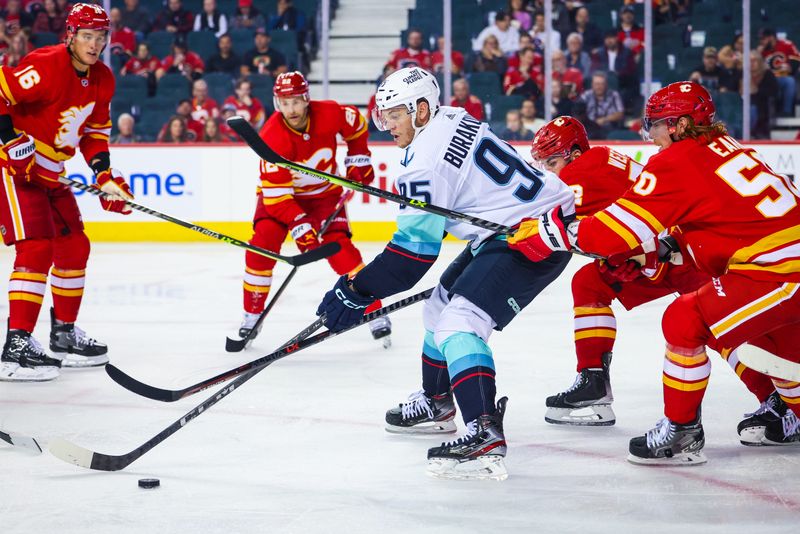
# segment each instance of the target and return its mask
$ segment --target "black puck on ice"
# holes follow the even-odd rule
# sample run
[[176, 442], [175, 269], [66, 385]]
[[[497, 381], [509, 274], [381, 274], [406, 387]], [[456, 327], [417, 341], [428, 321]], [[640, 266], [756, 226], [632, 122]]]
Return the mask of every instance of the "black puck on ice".
[[139, 487], [143, 488], [148, 489], [156, 488], [160, 486], [160, 480], [155, 478], [148, 478], [144, 479], [139, 479], [138, 483]]

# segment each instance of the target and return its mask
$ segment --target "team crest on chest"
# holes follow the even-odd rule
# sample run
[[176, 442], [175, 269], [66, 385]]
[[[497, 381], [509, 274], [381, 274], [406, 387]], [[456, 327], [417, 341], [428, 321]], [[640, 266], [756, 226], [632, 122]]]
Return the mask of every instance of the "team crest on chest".
[[95, 103], [92, 102], [85, 106], [73, 106], [62, 112], [59, 119], [60, 127], [55, 138], [55, 147], [59, 148], [74, 147], [78, 145], [80, 138], [80, 129], [92, 113]]

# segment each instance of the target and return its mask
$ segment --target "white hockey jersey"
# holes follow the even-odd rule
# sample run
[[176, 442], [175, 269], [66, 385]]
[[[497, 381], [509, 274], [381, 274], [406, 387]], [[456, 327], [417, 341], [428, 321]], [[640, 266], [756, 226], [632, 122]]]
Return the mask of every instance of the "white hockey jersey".
[[[507, 226], [513, 226], [523, 219], [536, 217], [559, 204], [565, 215], [575, 214], [574, 193], [555, 174], [531, 168], [511, 146], [497, 137], [486, 124], [475, 119], [462, 108], [443, 106], [428, 125], [405, 150], [401, 164], [405, 170], [396, 180], [397, 188], [402, 195]], [[436, 254], [441, 241], [442, 229], [458, 238], [472, 242], [474, 249], [494, 232], [464, 222], [449, 220], [403, 205], [398, 216], [398, 231], [393, 240], [397, 245], [417, 253]], [[427, 243], [419, 242], [421, 236]]]

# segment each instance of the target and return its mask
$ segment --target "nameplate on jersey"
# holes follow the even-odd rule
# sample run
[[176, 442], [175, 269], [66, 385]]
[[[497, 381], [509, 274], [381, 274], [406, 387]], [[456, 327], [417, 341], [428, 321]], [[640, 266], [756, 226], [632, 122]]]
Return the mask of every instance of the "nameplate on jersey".
[[456, 168], [460, 169], [478, 133], [481, 123], [468, 114], [465, 114], [459, 123], [448, 145], [444, 156], [444, 160]]

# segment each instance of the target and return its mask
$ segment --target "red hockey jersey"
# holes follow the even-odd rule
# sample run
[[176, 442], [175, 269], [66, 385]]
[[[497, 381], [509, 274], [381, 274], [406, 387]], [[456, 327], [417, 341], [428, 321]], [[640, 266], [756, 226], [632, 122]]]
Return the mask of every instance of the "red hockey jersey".
[[[278, 154], [292, 161], [329, 173], [338, 174], [336, 160], [337, 134], [341, 135], [348, 146], [348, 155], [371, 155], [367, 146], [367, 122], [355, 107], [341, 105], [333, 101], [311, 101], [308, 108], [309, 119], [305, 130], [301, 132], [290, 127], [279, 112], [273, 113], [261, 130], [260, 135]], [[304, 198], [327, 195], [341, 194], [341, 187], [321, 179], [291, 172], [262, 160], [260, 165], [261, 179], [261, 195], [267, 212], [278, 220], [287, 224], [304, 211], [294, 200], [295, 196]]]
[[617, 152], [607, 146], [598, 146], [590, 149], [564, 167], [560, 173], [559, 178], [569, 186], [575, 194], [576, 216], [583, 217], [591, 215], [607, 207], [620, 197], [632, 186], [642, 169], [642, 165], [626, 155]]
[[16, 130], [25, 132], [35, 139], [36, 147], [34, 179], [50, 187], [57, 185], [57, 177], [64, 173], [64, 162], [74, 156], [78, 147], [88, 164], [98, 152], [108, 151], [108, 140], [111, 128], [110, 114], [110, 102], [115, 89], [114, 77], [108, 67], [100, 62], [90, 67], [87, 77], [78, 76], [71, 63], [70, 56], [64, 43], [37, 49], [25, 56], [18, 67], [0, 67], [0, 114], [10, 114]]
[[606, 256], [630, 250], [638, 244], [647, 242], [668, 226], [678, 225], [687, 250], [700, 270], [714, 276], [735, 272], [753, 279], [800, 282], [800, 195], [788, 178], [773, 172], [753, 149], [743, 147], [728, 135], [717, 137], [710, 142], [688, 139], [676, 143], [650, 158], [633, 187], [611, 206], [579, 223], [578, 245], [581, 249]]

